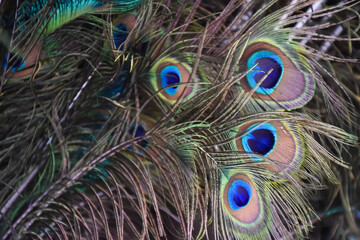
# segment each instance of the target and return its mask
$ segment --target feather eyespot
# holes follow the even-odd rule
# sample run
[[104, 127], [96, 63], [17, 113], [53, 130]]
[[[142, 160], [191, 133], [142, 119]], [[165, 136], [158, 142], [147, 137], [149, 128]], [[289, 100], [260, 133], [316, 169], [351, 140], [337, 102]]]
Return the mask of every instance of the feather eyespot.
[[246, 132], [250, 132], [242, 138], [242, 144], [246, 152], [255, 153], [260, 154], [266, 156], [273, 150], [277, 140], [276, 130], [274, 126], [269, 123], [262, 124], [260, 127], [259, 123], [251, 125]]
[[271, 170], [278, 171], [286, 171], [290, 172], [299, 167], [304, 159], [305, 153], [304, 141], [301, 135], [299, 126], [285, 121], [273, 120], [268, 122], [258, 121], [254, 121], [241, 125], [237, 131], [237, 136], [242, 136], [234, 141], [239, 152], [251, 153], [250, 158], [254, 161], [261, 161], [261, 158], [253, 154], [262, 155], [275, 162], [280, 163], [275, 166], [269, 166]]
[[[145, 115], [141, 114], [143, 115], [140, 115], [139, 120], [137, 124], [132, 124], [130, 127], [128, 132], [130, 136], [139, 137], [143, 136], [152, 128], [153, 128], [156, 122], [155, 118]], [[151, 141], [147, 139], [143, 139], [136, 143], [144, 149], [148, 150], [149, 147], [151, 143]], [[130, 145], [130, 149], [133, 149], [132, 145], [131, 147]]]
[[6, 76], [13, 79], [27, 76], [31, 74], [35, 71], [35, 65], [39, 57], [41, 57], [41, 48], [39, 44], [35, 44], [32, 48], [25, 51], [26, 55], [19, 54], [12, 52], [9, 55], [9, 60], [6, 54], [3, 64], [3, 69], [6, 73]]
[[3, 64], [3, 70], [6, 71], [9, 69], [10, 72], [14, 72], [22, 70], [25, 66], [25, 61], [23, 58], [16, 56], [12, 53], [10, 53], [10, 60], [8, 60], [8, 55], [6, 55], [5, 60]]
[[[144, 128], [142, 124], [138, 124], [136, 127], [134, 126], [131, 127], [129, 131], [133, 135], [135, 130], [135, 134], [134, 137], [140, 137], [145, 135], [146, 134], [146, 130]], [[147, 149], [149, 145], [149, 141], [145, 140], [140, 140], [142, 141], [138, 142], [138, 146], [139, 144], [142, 148]]]
[[150, 82], [155, 91], [158, 92], [159, 90], [159, 95], [162, 99], [167, 101], [172, 104], [179, 100], [185, 101], [192, 97], [195, 93], [197, 88], [196, 84], [194, 84], [194, 80], [190, 80], [190, 77], [192, 69], [188, 64], [184, 63], [172, 58], [166, 58], [159, 61], [151, 68], [150, 73]]
[[129, 32], [127, 28], [124, 24], [119, 24], [116, 28], [116, 29], [113, 34], [114, 41], [116, 49], [118, 49], [123, 50], [124, 48], [123, 44], [126, 40], [128, 36]]
[[309, 71], [307, 62], [300, 55], [292, 45], [281, 46], [271, 41], [260, 40], [246, 47], [240, 58], [240, 68], [242, 72], [247, 72], [245, 77], [240, 80], [241, 86], [246, 92], [256, 91], [252, 94], [252, 99], [262, 106], [275, 110], [291, 110], [301, 107], [311, 100], [315, 90], [315, 82], [314, 77]]
[[[125, 47], [126, 41], [128, 40], [129, 36], [130, 32], [135, 26], [137, 22], [137, 19], [135, 15], [129, 14], [131, 15], [123, 16], [118, 18], [113, 21], [114, 28], [113, 33], [113, 38], [115, 46], [115, 48], [120, 50], [123, 51]], [[130, 38], [129, 40], [131, 40], [131, 36]]]
[[239, 226], [251, 230], [247, 228], [254, 224], [260, 226], [264, 226], [265, 211], [264, 204], [263, 194], [260, 193], [258, 188], [255, 183], [251, 178], [246, 175], [240, 173], [232, 174], [230, 178], [224, 177], [222, 179], [222, 190], [223, 206], [227, 213]]
[[236, 170], [232, 170], [222, 176], [221, 181], [222, 211], [223, 209], [224, 216], [226, 216], [233, 227], [228, 230], [233, 234], [245, 237], [250, 235], [257, 235], [261, 237], [266, 229], [271, 219], [269, 204], [269, 192], [266, 191], [266, 186], [261, 183], [259, 187], [259, 181], [255, 181], [252, 177], [244, 173], [237, 172]]

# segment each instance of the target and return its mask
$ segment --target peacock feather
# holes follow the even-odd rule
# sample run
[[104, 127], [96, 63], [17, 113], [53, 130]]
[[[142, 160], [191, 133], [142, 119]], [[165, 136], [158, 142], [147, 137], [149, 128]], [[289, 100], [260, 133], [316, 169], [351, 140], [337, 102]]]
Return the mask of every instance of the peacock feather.
[[0, 239], [274, 239], [360, 239], [359, 173], [359, 117], [360, 99], [359, 2], [355, 0], [255, 0], [204, 1], [138, 0], [0, 0], [0, 224]]

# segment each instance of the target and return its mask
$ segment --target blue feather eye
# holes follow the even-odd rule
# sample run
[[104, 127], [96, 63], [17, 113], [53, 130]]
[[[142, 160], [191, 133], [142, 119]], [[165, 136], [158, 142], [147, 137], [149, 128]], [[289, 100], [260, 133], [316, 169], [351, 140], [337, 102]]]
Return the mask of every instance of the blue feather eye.
[[120, 50], [123, 50], [124, 48], [124, 43], [126, 40], [129, 34], [129, 31], [125, 24], [120, 23], [116, 28], [116, 29], [113, 34], [114, 41], [116, 49], [118, 49], [120, 46]]
[[8, 55], [6, 55], [5, 60], [3, 64], [3, 70], [6, 71], [10, 66], [10, 72], [13, 72], [22, 70], [25, 66], [25, 60], [23, 58], [16, 56], [12, 53], [10, 53], [10, 59], [8, 62]]
[[178, 84], [181, 82], [181, 77], [179, 68], [175, 67], [177, 66], [175, 66], [171, 65], [167, 66], [160, 72], [161, 82], [161, 86], [166, 89], [164, 91], [170, 95], [174, 95], [177, 91], [179, 87], [177, 86], [172, 86], [171, 88], [171, 85]]
[[263, 230], [268, 220], [268, 212], [266, 207], [268, 202], [264, 189], [260, 188], [255, 181], [252, 180], [250, 176], [237, 172], [237, 170], [232, 170], [221, 177], [221, 189], [222, 203], [224, 214], [230, 217], [238, 230], [243, 230], [254, 234]]
[[[283, 64], [280, 58], [275, 54], [269, 51], [262, 50], [254, 53], [247, 61], [247, 65], [248, 69], [253, 69], [247, 75], [247, 79], [250, 87], [254, 88], [259, 81], [261, 81], [264, 76], [269, 73], [269, 75], [267, 76], [256, 90], [256, 92], [263, 94], [271, 94], [275, 89], [279, 83], [282, 76], [283, 68]], [[268, 72], [271, 71], [271, 73]]]
[[[143, 124], [138, 124], [136, 128], [136, 131], [134, 126], [130, 128], [130, 132], [132, 135], [135, 129], [135, 137], [140, 137], [145, 135], [146, 131], [142, 125]], [[149, 144], [150, 143], [146, 140], [141, 140], [143, 141], [138, 142], [139, 145], [144, 148], [147, 149], [147, 148]], [[130, 146], [130, 149], [132, 149], [132, 146]]]
[[[113, 38], [116, 49], [123, 51], [125, 47], [125, 43], [126, 43], [128, 38], [131, 31], [135, 26], [137, 22], [137, 19], [135, 15], [131, 14], [128, 15], [119, 17], [115, 19], [114, 18], [113, 24], [114, 28], [113, 33]], [[128, 41], [131, 40], [131, 35], [130, 38]]]
[[251, 153], [257, 153], [266, 156], [273, 150], [277, 140], [275, 127], [269, 123], [262, 124], [260, 127], [258, 122], [255, 124], [251, 125], [247, 130], [248, 133], [242, 138], [242, 144], [244, 148], [245, 151]]
[[235, 211], [246, 206], [249, 202], [252, 196], [252, 190], [249, 184], [246, 182], [242, 180], [235, 180], [230, 187], [228, 193], [228, 199], [231, 209]]
[[[152, 128], [155, 124], [155, 119], [149, 116], [145, 115], [141, 115], [139, 121], [137, 125], [133, 124], [129, 129], [129, 133], [131, 136], [138, 137], [144, 136], [148, 130]], [[144, 139], [137, 142], [138, 145], [145, 149], [148, 149], [151, 143], [151, 141], [146, 139]], [[129, 149], [133, 149], [133, 146], [130, 146]]]
[[[234, 142], [238, 151], [241, 152], [249, 153], [249, 156], [252, 161], [263, 161], [260, 157], [255, 156], [252, 154], [258, 154], [264, 156], [274, 162], [274, 164], [269, 164], [265, 167], [277, 172], [281, 171], [292, 172], [301, 165], [305, 155], [303, 137], [301, 133], [301, 129], [298, 125], [284, 121], [274, 120], [268, 122], [258, 121], [252, 121], [242, 124], [239, 128], [234, 131]], [[238, 136], [243, 136], [240, 138], [236, 137]]]
[[266, 110], [289, 110], [298, 108], [308, 103], [314, 94], [315, 88], [315, 84], [314, 77], [309, 70], [308, 64], [300, 54], [295, 47], [290, 44], [281, 45], [269, 39], [264, 38], [248, 45], [245, 50], [241, 49], [240, 68], [241, 72], [247, 72], [245, 76], [240, 80], [241, 87], [247, 92], [251, 93], [251, 99], [259, 104]]
[[163, 58], [156, 62], [154, 66], [150, 70], [150, 83], [156, 92], [159, 92], [159, 96], [164, 100], [172, 104], [180, 100], [182, 101], [186, 101], [195, 95], [199, 87], [196, 83], [200, 81], [195, 74], [194, 79], [190, 79], [192, 69], [187, 63], [178, 61], [177, 59], [171, 58]]
[[19, 78], [26, 77], [32, 74], [35, 70], [35, 66], [37, 61], [41, 61], [43, 55], [41, 49], [40, 43], [31, 43], [28, 48], [24, 47], [24, 50], [20, 52], [13, 50], [9, 53], [9, 58], [7, 54], [6, 55], [3, 62], [2, 69], [6, 72], [6, 77], [14, 79]]

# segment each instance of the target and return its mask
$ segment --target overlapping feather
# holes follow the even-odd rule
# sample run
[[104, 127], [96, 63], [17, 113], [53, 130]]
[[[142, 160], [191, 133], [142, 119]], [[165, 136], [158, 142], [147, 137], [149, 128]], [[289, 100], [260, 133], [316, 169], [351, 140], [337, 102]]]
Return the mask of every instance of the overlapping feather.
[[[274, 1], [232, 1], [219, 3], [196, 1], [192, 2], [154, 1], [26, 1], [22, 3], [0, 3], [2, 20], [0, 64], [2, 68], [0, 110], [0, 155], [1, 183], [4, 187], [0, 195], [0, 234], [3, 239], [53, 239], [193, 239], [290, 239], [307, 237], [317, 214], [309, 202], [326, 183], [339, 183], [339, 169], [348, 169], [348, 147], [356, 144], [355, 130], [348, 128], [357, 124], [347, 92], [357, 101], [356, 90], [350, 90], [355, 81], [347, 79], [347, 73], [328, 73], [337, 66], [331, 68], [319, 61], [336, 61], [352, 67], [354, 78], [359, 69], [353, 66], [359, 60], [323, 53], [314, 42], [348, 41], [350, 46], [360, 39], [352, 11], [360, 6], [354, 1], [346, 1], [343, 6], [330, 7], [311, 13], [300, 12], [319, 1], [295, 1], [288, 6]], [[335, 21], [339, 11], [346, 14], [350, 33], [345, 37], [334, 37], [325, 32], [333, 26], [324, 21]], [[354, 235], [358, 234], [347, 194], [341, 192], [344, 210]], [[308, 21], [306, 28], [295, 26], [300, 21]], [[330, 15], [330, 19], [321, 19], [325, 14]], [[303, 45], [298, 41], [302, 39], [308, 41]], [[255, 3], [268, 4], [262, 8]]]

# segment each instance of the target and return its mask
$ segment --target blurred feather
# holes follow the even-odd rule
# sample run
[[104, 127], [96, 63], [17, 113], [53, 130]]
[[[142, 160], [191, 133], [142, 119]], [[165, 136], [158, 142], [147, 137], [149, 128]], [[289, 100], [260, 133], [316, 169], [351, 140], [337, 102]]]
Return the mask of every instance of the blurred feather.
[[340, 1], [301, 0], [287, 1], [147, 1], [143, 0], [73, 1], [43, 0], [4, 1], [0, 2], [1, 27], [0, 48], [0, 185], [0, 239], [313, 239], [355, 239], [359, 236], [359, 177], [358, 110], [360, 106], [359, 67], [359, 4], [356, 0]]

